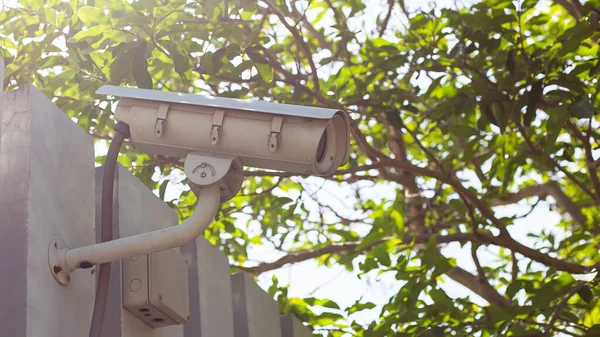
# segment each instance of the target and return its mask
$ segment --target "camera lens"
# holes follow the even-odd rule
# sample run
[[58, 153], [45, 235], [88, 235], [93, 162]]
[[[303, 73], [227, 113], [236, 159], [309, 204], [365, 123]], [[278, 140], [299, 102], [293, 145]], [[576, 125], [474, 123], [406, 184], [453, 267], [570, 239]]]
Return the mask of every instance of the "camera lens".
[[318, 163], [322, 163], [326, 151], [327, 145], [327, 129], [323, 134], [319, 142], [317, 150], [317, 154], [316, 158]]

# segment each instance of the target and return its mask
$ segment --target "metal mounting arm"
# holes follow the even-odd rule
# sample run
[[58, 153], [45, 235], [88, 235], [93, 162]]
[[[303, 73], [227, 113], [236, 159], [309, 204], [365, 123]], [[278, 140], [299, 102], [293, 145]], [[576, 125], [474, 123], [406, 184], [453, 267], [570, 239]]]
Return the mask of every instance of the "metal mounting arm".
[[69, 274], [79, 268], [91, 268], [92, 266], [126, 258], [164, 250], [180, 246], [200, 236], [212, 221], [221, 203], [231, 198], [239, 191], [243, 178], [243, 164], [236, 158], [231, 158], [208, 156], [196, 153], [190, 153], [186, 159], [185, 166], [185, 171], [193, 190], [198, 196], [198, 203], [194, 212], [189, 218], [179, 225], [168, 228], [73, 249], [68, 248], [65, 243], [59, 240], [52, 241], [49, 248], [49, 263], [52, 274], [57, 281], [64, 285], [68, 284], [70, 279]]
[[168, 249], [180, 246], [200, 236], [212, 221], [220, 204], [221, 193], [218, 185], [214, 184], [203, 188], [194, 213], [187, 219], [179, 225], [168, 228], [83, 247], [72, 249], [61, 247], [57, 241], [52, 242], [50, 247], [49, 258], [53, 274], [60, 283], [67, 284], [69, 280], [68, 274], [79, 268], [89, 268], [96, 264], [100, 264], [135, 256]]

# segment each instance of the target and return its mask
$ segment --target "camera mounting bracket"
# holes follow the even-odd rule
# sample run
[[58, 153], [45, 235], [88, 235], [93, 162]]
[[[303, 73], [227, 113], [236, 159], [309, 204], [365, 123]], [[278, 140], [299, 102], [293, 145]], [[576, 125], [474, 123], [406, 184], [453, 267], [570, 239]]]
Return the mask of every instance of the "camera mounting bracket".
[[225, 157], [218, 157], [204, 154], [197, 152], [192, 152], [187, 155], [184, 165], [184, 170], [188, 179], [188, 183], [193, 192], [198, 196], [203, 187], [218, 184], [221, 195], [221, 202], [225, 202], [237, 194], [241, 187], [244, 178], [243, 165], [239, 158]]
[[87, 269], [99, 264], [164, 250], [180, 246], [200, 236], [213, 220], [221, 202], [228, 200], [234, 196], [240, 190], [243, 179], [243, 165], [238, 158], [215, 157], [191, 152], [186, 159], [184, 169], [188, 177], [191, 187], [198, 198], [198, 203], [192, 215], [179, 225], [159, 230], [77, 248], [70, 249], [66, 244], [58, 240], [53, 240], [50, 244], [48, 252], [48, 260], [51, 273], [59, 284], [67, 285], [71, 279], [70, 274], [78, 268]]

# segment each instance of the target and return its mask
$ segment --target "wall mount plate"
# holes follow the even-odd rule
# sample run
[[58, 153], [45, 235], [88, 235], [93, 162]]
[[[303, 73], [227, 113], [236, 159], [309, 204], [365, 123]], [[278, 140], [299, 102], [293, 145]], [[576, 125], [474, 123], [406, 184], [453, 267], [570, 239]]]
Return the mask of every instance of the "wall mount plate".
[[70, 280], [70, 276], [68, 272], [59, 267], [58, 258], [58, 252], [63, 249], [67, 248], [66, 244], [60, 239], [56, 239], [51, 241], [48, 250], [48, 261], [51, 273], [57, 282], [65, 286], [69, 284]]

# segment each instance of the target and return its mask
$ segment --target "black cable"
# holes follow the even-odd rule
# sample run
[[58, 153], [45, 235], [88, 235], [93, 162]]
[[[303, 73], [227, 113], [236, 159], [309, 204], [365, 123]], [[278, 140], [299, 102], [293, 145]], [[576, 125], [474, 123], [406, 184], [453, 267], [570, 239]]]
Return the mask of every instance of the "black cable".
[[[115, 172], [118, 154], [125, 139], [130, 137], [129, 125], [119, 122], [114, 126], [115, 134], [111, 141], [105, 161], [103, 172], [101, 204], [101, 242], [111, 241], [113, 235], [112, 231], [113, 227], [113, 193]], [[99, 265], [97, 287], [94, 308], [89, 335], [89, 337], [100, 337], [104, 320], [106, 304], [107, 302], [111, 270], [111, 262]]]

